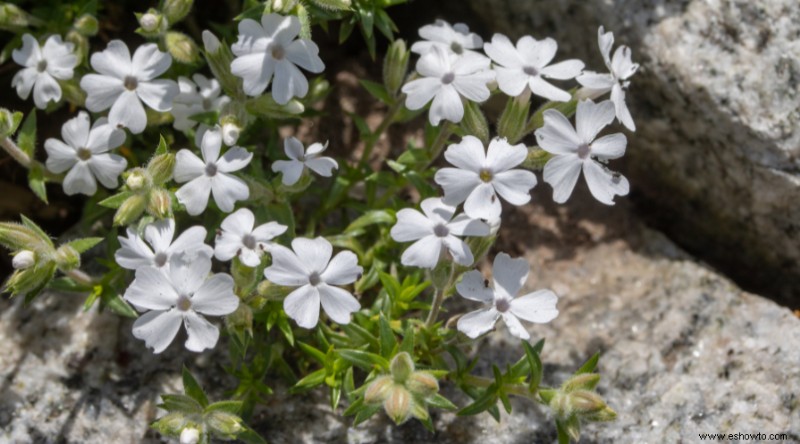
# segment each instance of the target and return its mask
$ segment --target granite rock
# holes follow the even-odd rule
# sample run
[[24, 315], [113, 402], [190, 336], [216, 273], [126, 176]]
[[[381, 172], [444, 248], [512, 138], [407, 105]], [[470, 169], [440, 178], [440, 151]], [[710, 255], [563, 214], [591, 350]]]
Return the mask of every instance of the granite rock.
[[638, 132], [630, 134], [626, 173], [630, 176], [634, 198], [654, 216], [650, 219], [687, 250], [718, 265], [745, 286], [770, 295], [781, 302], [797, 307], [800, 303], [795, 289], [800, 285], [800, 198], [800, 87], [800, 4], [793, 0], [571, 0], [555, 2], [542, 0], [467, 0], [473, 12], [472, 25], [482, 25], [488, 38], [495, 31], [515, 37], [528, 34], [538, 38], [553, 36], [559, 43], [559, 58], [579, 57], [587, 62], [587, 69], [604, 70], [597, 47], [596, 32], [599, 25], [615, 33], [617, 43], [632, 46], [635, 61], [642, 64], [628, 94]]

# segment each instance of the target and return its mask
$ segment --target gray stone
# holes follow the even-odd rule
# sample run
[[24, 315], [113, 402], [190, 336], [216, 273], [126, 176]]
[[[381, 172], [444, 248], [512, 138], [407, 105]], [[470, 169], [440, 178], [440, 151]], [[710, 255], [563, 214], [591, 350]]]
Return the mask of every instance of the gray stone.
[[800, 3], [794, 0], [570, 0], [557, 2], [541, 0], [469, 0], [475, 26], [483, 23], [487, 38], [495, 31], [515, 37], [528, 34], [541, 38], [552, 35], [559, 43], [558, 58], [578, 57], [586, 61], [588, 69], [604, 70], [597, 47], [596, 30], [601, 24], [615, 33], [617, 43], [629, 45], [642, 68], [634, 78], [628, 97], [638, 132], [630, 135], [626, 173], [630, 176], [633, 195], [654, 216], [653, 220], [678, 242], [697, 255], [715, 262], [744, 284], [794, 306], [798, 306], [797, 289], [800, 284], [800, 159]]
[[[619, 414], [617, 422], [586, 426], [582, 442], [615, 443], [696, 442], [700, 433], [789, 433], [784, 442], [800, 438], [800, 367], [800, 322], [788, 309], [742, 291], [731, 282], [693, 260], [662, 235], [640, 225], [625, 204], [610, 209], [594, 202], [582, 186], [573, 202], [563, 208], [547, 203], [508, 216], [499, 247], [515, 256], [524, 255], [533, 265], [527, 288], [551, 288], [560, 295], [560, 316], [549, 325], [529, 326], [534, 340], [544, 336], [545, 384], [558, 385], [590, 355], [600, 350], [601, 393]], [[183, 351], [180, 337], [164, 354], [155, 356], [130, 335], [131, 322], [107, 313], [83, 312], [79, 295], [50, 293], [24, 308], [19, 301], [0, 303], [0, 442], [22, 443], [63, 441], [73, 443], [154, 442], [159, 439], [146, 427], [157, 415], [157, 394], [180, 392], [180, 365], [187, 363], [217, 399], [235, 383], [220, 370], [226, 362], [224, 343], [212, 353], [197, 355]], [[553, 421], [542, 409], [525, 400], [513, 399], [515, 412], [497, 423], [487, 415], [463, 419], [449, 413], [435, 414], [436, 435], [413, 421], [396, 428], [382, 415], [357, 428], [329, 409], [325, 392], [290, 397], [281, 383], [270, 380], [277, 393], [257, 411], [251, 424], [272, 443], [321, 442], [411, 442], [464, 443], [555, 442]], [[474, 347], [484, 359], [476, 371], [489, 377], [491, 363], [502, 366], [521, 356], [521, 346], [502, 327]], [[446, 303], [449, 315], [476, 308], [458, 297]], [[445, 393], [462, 406], [468, 401], [446, 382]], [[548, 190], [538, 190], [534, 200], [546, 203]]]

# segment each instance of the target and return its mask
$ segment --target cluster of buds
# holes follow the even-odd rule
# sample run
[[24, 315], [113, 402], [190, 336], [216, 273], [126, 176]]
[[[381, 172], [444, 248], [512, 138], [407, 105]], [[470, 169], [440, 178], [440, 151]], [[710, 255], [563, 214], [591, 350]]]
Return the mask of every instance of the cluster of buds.
[[400, 424], [413, 417], [425, 422], [429, 419], [428, 404], [429, 399], [436, 395], [440, 389], [437, 379], [429, 372], [415, 370], [415, 365], [410, 355], [406, 352], [400, 352], [392, 360], [390, 366], [390, 374], [379, 376], [371, 382], [364, 395], [364, 402], [369, 405], [378, 405], [382, 403], [384, 409], [387, 414], [396, 424]]
[[613, 421], [616, 417], [616, 412], [610, 407], [605, 402], [594, 390], [599, 382], [601, 375], [594, 373], [584, 373], [576, 375], [565, 381], [558, 390], [540, 390], [540, 395], [556, 415], [558, 428], [569, 436], [573, 441], [579, 441], [581, 422], [594, 422]]
[[151, 8], [144, 13], [135, 13], [140, 26], [137, 32], [148, 38], [160, 39], [172, 57], [180, 63], [193, 64], [199, 61], [199, 48], [192, 38], [181, 32], [169, 30], [171, 26], [184, 19], [193, 6], [193, 0], [165, 0], [160, 10]]
[[134, 168], [126, 173], [125, 182], [126, 190], [100, 203], [104, 206], [117, 209], [114, 218], [114, 224], [120, 226], [129, 224], [135, 221], [145, 212], [158, 219], [166, 218], [172, 216], [172, 198], [168, 190], [163, 186], [172, 176], [175, 164], [175, 154], [170, 152], [155, 155], [145, 168]]

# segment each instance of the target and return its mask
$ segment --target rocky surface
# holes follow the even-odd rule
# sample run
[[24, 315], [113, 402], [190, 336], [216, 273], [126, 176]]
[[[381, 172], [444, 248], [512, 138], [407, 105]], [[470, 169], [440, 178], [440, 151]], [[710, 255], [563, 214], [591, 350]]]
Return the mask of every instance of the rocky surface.
[[[546, 365], [545, 383], [557, 384], [594, 352], [600, 351], [601, 392], [619, 413], [618, 422], [587, 426], [582, 442], [649, 443], [696, 441], [699, 433], [789, 433], [791, 439], [800, 439], [800, 367], [800, 321], [787, 309], [743, 291], [713, 271], [697, 263], [660, 234], [641, 226], [624, 203], [612, 209], [593, 202], [582, 185], [574, 201], [560, 208], [548, 203], [512, 215], [503, 229], [504, 251], [528, 257], [533, 269], [527, 286], [532, 289], [550, 287], [560, 295], [560, 315], [551, 325], [531, 327], [533, 338], [547, 337], [543, 359]], [[192, 355], [180, 350], [180, 339], [161, 356], [152, 355], [130, 335], [131, 321], [81, 308], [81, 297], [70, 294], [47, 294], [29, 307], [5, 300], [0, 305], [0, 442], [134, 443], [159, 441], [146, 426], [156, 415], [157, 394], [180, 391], [179, 372], [182, 362], [194, 369], [216, 397], [232, 383], [219, 369], [225, 363], [220, 346], [214, 354]], [[415, 442], [464, 443], [555, 442], [552, 420], [530, 402], [514, 400], [515, 414], [504, 416], [498, 425], [488, 415], [460, 419], [451, 414], [436, 414], [437, 434], [430, 434], [415, 422], [394, 428], [382, 417], [355, 429], [329, 409], [324, 393], [313, 393], [300, 398], [290, 397], [278, 386], [276, 395], [255, 417], [252, 425], [272, 443], [321, 442]], [[488, 358], [478, 370], [490, 373], [488, 364], [514, 361], [522, 351], [503, 328], [480, 343], [475, 351]], [[454, 299], [446, 305], [452, 314], [474, 307]], [[546, 202], [548, 190], [538, 190], [535, 201]], [[465, 399], [447, 387], [454, 400], [463, 405]]]
[[800, 159], [800, 5], [794, 0], [572, 0], [555, 2], [538, 0], [469, 0], [473, 25], [482, 24], [487, 38], [495, 31], [516, 37], [530, 33], [539, 39], [550, 35], [559, 41], [559, 58], [581, 57], [592, 70], [604, 67], [597, 48], [596, 29], [601, 24], [616, 34], [617, 42], [631, 46], [642, 69], [635, 77], [628, 96], [638, 131], [630, 137], [627, 168], [635, 198], [654, 215], [659, 226], [693, 253], [713, 261], [749, 287], [770, 293], [773, 297], [796, 308], [800, 305], [796, 290], [800, 282]]

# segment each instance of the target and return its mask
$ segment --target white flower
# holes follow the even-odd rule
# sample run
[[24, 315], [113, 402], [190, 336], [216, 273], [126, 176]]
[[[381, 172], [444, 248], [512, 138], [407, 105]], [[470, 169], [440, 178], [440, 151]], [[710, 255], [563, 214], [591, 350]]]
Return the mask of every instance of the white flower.
[[168, 269], [169, 262], [172, 256], [178, 254], [186, 255], [188, 260], [197, 255], [203, 255], [209, 258], [214, 254], [212, 248], [204, 243], [207, 233], [205, 228], [201, 226], [194, 226], [184, 231], [173, 241], [175, 233], [175, 221], [171, 219], [165, 219], [145, 226], [143, 238], [138, 235], [136, 231], [130, 228], [127, 229], [127, 237], [118, 236], [121, 248], [115, 252], [115, 260], [121, 267], [132, 270], [136, 270], [142, 267], [150, 266], [164, 270]]
[[188, 182], [179, 189], [176, 193], [177, 200], [184, 205], [190, 215], [198, 215], [204, 211], [208, 202], [209, 194], [212, 194], [217, 205], [222, 212], [231, 212], [236, 201], [248, 199], [249, 195], [249, 189], [245, 182], [229, 173], [240, 170], [250, 163], [253, 155], [245, 149], [237, 146], [231, 148], [220, 158], [220, 151], [222, 143], [220, 132], [214, 129], [204, 131], [201, 146], [203, 160], [187, 149], [182, 149], [177, 153], [174, 174], [174, 179], [179, 183]]
[[443, 249], [449, 252], [455, 262], [461, 265], [469, 266], [473, 264], [474, 258], [469, 246], [457, 236], [486, 236], [490, 234], [490, 227], [482, 221], [471, 218], [465, 214], [461, 214], [453, 218], [456, 208], [446, 204], [439, 198], [428, 198], [421, 202], [422, 212], [408, 208], [400, 210], [397, 214], [397, 222], [392, 228], [390, 233], [393, 239], [398, 242], [416, 241], [405, 250], [401, 258], [401, 264], [408, 266], [414, 266], [433, 269], [439, 261]]
[[629, 78], [638, 70], [639, 65], [632, 62], [631, 51], [629, 47], [623, 45], [617, 48], [612, 58], [610, 54], [614, 41], [613, 32], [605, 33], [602, 25], [598, 30], [598, 41], [601, 53], [609, 73], [603, 74], [591, 71], [586, 71], [575, 79], [582, 85], [600, 95], [611, 91], [611, 100], [614, 104], [617, 119], [631, 131], [635, 131], [635, 125], [625, 102], [625, 90], [629, 85]]
[[406, 107], [411, 110], [421, 109], [433, 99], [429, 114], [430, 123], [437, 126], [442, 119], [457, 123], [462, 120], [464, 112], [461, 96], [476, 102], [483, 102], [491, 96], [487, 85], [496, 75], [489, 69], [490, 63], [489, 59], [471, 52], [465, 53], [461, 56], [449, 53], [437, 46], [433, 46], [430, 51], [421, 56], [416, 65], [416, 71], [423, 76], [402, 86], [402, 92], [406, 93]]
[[136, 272], [136, 277], [124, 294], [124, 298], [141, 311], [152, 310], [146, 312], [135, 321], [133, 327], [133, 334], [136, 338], [144, 340], [146, 345], [153, 348], [154, 353], [162, 353], [173, 340], [183, 322], [189, 336], [184, 346], [191, 351], [198, 352], [215, 347], [219, 337], [219, 329], [201, 315], [222, 316], [235, 312], [239, 304], [239, 298], [233, 293], [234, 281], [230, 275], [222, 273], [209, 276], [211, 269], [211, 259], [204, 255], [198, 255], [190, 260], [183, 255], [176, 255], [171, 256], [169, 263], [169, 271], [166, 273], [152, 266], [140, 267]]
[[411, 47], [411, 51], [423, 55], [430, 51], [432, 47], [437, 46], [455, 55], [461, 55], [468, 52], [485, 57], [474, 50], [480, 50], [483, 45], [483, 41], [481, 37], [474, 33], [470, 33], [467, 25], [462, 23], [457, 23], [453, 25], [443, 20], [436, 20], [434, 24], [422, 26], [419, 30], [419, 35], [427, 41], [419, 41], [414, 43]]
[[504, 139], [496, 138], [491, 141], [486, 153], [482, 142], [474, 136], [465, 136], [459, 144], [450, 145], [444, 154], [447, 161], [458, 168], [442, 168], [436, 172], [435, 180], [444, 190], [444, 203], [451, 205], [457, 205], [464, 201], [464, 211], [469, 217], [490, 220], [496, 220], [501, 214], [501, 205], [497, 194], [510, 203], [517, 206], [527, 204], [530, 200], [529, 190], [537, 184], [536, 177], [531, 171], [511, 168], [519, 165], [526, 159], [528, 151], [524, 144], [511, 145]]
[[332, 243], [321, 237], [313, 239], [297, 238], [292, 241], [292, 250], [276, 244], [271, 250], [273, 264], [264, 271], [265, 277], [273, 283], [284, 286], [300, 287], [287, 296], [284, 302], [284, 310], [289, 317], [295, 320], [300, 327], [311, 329], [318, 324], [320, 304], [330, 318], [340, 324], [350, 323], [350, 314], [360, 309], [360, 304], [350, 292], [337, 287], [355, 282], [361, 275], [363, 271], [355, 254], [349, 251], [340, 252], [332, 259]]
[[185, 427], [181, 432], [179, 440], [180, 444], [198, 444], [200, 437], [200, 433], [198, 429], [191, 427]]
[[33, 89], [33, 96], [36, 107], [44, 109], [50, 101], [58, 102], [62, 96], [62, 90], [56, 79], [61, 80], [71, 80], [79, 60], [74, 53], [74, 44], [62, 41], [61, 36], [57, 35], [50, 36], [42, 48], [31, 34], [24, 34], [22, 38], [23, 44], [22, 48], [12, 51], [12, 57], [14, 61], [25, 68], [16, 73], [12, 80], [12, 87], [15, 87], [20, 98], [26, 100]]
[[13, 255], [12, 265], [13, 269], [18, 270], [23, 270], [35, 265], [36, 261], [36, 257], [34, 252], [29, 250], [22, 250]]
[[338, 169], [338, 164], [334, 159], [320, 155], [327, 149], [327, 144], [315, 143], [309, 146], [307, 150], [304, 150], [303, 144], [297, 139], [293, 137], [285, 138], [284, 145], [284, 150], [286, 154], [291, 160], [288, 161], [282, 160], [275, 161], [272, 166], [273, 172], [282, 172], [282, 183], [287, 186], [295, 184], [300, 178], [306, 167], [307, 167], [321, 176], [330, 177], [333, 169]]
[[52, 138], [45, 140], [45, 149], [47, 153], [46, 168], [56, 174], [69, 170], [63, 181], [63, 188], [66, 194], [71, 195], [79, 193], [93, 195], [97, 188], [97, 180], [107, 188], [113, 189], [117, 187], [119, 175], [124, 171], [127, 165], [126, 159], [116, 154], [108, 154], [108, 151], [122, 145], [125, 140], [125, 133], [107, 123], [105, 118], [98, 119], [90, 129], [90, 119], [88, 113], [81, 111], [78, 116], [67, 121], [62, 127], [61, 133], [64, 141]]
[[553, 187], [553, 200], [558, 203], [563, 203], [570, 197], [582, 169], [592, 195], [601, 202], [608, 205], [614, 205], [614, 195], [627, 195], [629, 191], [629, 184], [626, 178], [617, 173], [610, 172], [603, 164], [610, 159], [615, 159], [624, 155], [627, 142], [625, 135], [620, 133], [604, 136], [595, 140], [598, 133], [614, 120], [614, 106], [611, 100], [596, 104], [590, 100], [578, 102], [576, 116], [577, 132], [566, 117], [556, 110], [545, 110], [544, 115], [544, 125], [535, 132], [538, 145], [547, 152], [556, 155], [545, 164], [543, 174], [544, 180]]
[[99, 74], [87, 74], [81, 79], [80, 86], [87, 93], [86, 108], [93, 112], [99, 112], [111, 108], [108, 117], [111, 126], [125, 127], [135, 134], [141, 133], [146, 128], [147, 120], [142, 101], [154, 110], [161, 112], [169, 111], [172, 106], [172, 101], [179, 91], [177, 84], [173, 80], [155, 79], [170, 68], [172, 59], [169, 54], [159, 51], [156, 44], [146, 44], [138, 47], [132, 58], [125, 43], [119, 40], [111, 40], [104, 51], [92, 54], [91, 65]]
[[221, 93], [221, 87], [218, 81], [213, 78], [209, 79], [199, 73], [192, 76], [193, 81], [185, 77], [178, 77], [179, 94], [174, 98], [171, 113], [175, 119], [173, 124], [174, 128], [185, 132], [195, 127], [198, 122], [191, 120], [192, 116], [203, 113], [212, 112], [219, 112], [231, 99]]
[[526, 282], [529, 271], [529, 264], [522, 258], [513, 259], [505, 253], [500, 253], [495, 258], [493, 265], [493, 288], [489, 287], [487, 282], [478, 270], [467, 272], [456, 286], [457, 291], [462, 297], [487, 304], [486, 308], [471, 312], [458, 319], [457, 328], [469, 337], [474, 339], [494, 328], [498, 319], [502, 317], [511, 334], [526, 341], [531, 337], [519, 319], [535, 323], [547, 323], [559, 315], [556, 306], [558, 298], [551, 290], [541, 290], [519, 297], [515, 297]]
[[221, 129], [222, 133], [223, 141], [227, 146], [232, 146], [236, 144], [240, 136], [241, 128], [237, 125], [231, 122], [227, 122], [222, 125]]
[[574, 78], [581, 73], [585, 63], [576, 59], [567, 60], [554, 64], [550, 64], [554, 57], [557, 50], [557, 43], [551, 37], [539, 41], [527, 35], [519, 39], [516, 46], [505, 36], [501, 34], [495, 34], [491, 42], [484, 45], [485, 51], [494, 62], [498, 85], [503, 92], [510, 96], [519, 96], [528, 86], [532, 93], [550, 100], [565, 102], [570, 100], [571, 96], [568, 92], [554, 86], [544, 79], [566, 80]]
[[273, 245], [272, 239], [284, 233], [288, 227], [276, 222], [269, 222], [261, 225], [254, 229], [255, 217], [249, 209], [241, 208], [224, 219], [221, 225], [222, 231], [217, 234], [215, 241], [214, 254], [216, 258], [222, 261], [229, 261], [236, 255], [245, 266], [256, 267], [260, 264], [262, 253]]
[[324, 69], [324, 64], [318, 55], [319, 49], [313, 41], [305, 39], [296, 39], [301, 29], [300, 20], [295, 16], [284, 16], [274, 13], [262, 16], [261, 24], [251, 19], [243, 19], [238, 26], [239, 34], [237, 42], [232, 45], [232, 51], [237, 56], [231, 65], [231, 73], [243, 79], [244, 92], [251, 96], [261, 95], [267, 88], [274, 75], [274, 81], [272, 87], [272, 96], [277, 103], [286, 104], [293, 97], [304, 97], [308, 91], [308, 82], [297, 66], [313, 73], [321, 73]]

